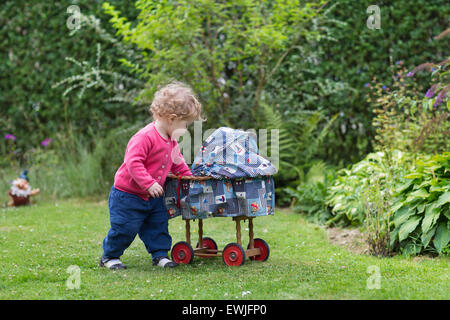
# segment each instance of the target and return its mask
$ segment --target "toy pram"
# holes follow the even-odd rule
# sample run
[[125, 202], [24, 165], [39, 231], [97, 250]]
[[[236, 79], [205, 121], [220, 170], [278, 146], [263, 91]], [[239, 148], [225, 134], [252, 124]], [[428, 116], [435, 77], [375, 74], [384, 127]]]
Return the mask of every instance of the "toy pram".
[[[181, 215], [186, 224], [186, 241], [177, 242], [172, 248], [171, 254], [174, 262], [185, 264], [192, 263], [195, 256], [206, 258], [209, 257], [222, 256], [223, 262], [229, 266], [239, 266], [244, 264], [246, 257], [258, 261], [267, 261], [270, 251], [269, 246], [263, 239], [254, 238], [253, 227], [253, 219], [258, 216], [274, 215], [275, 199], [274, 179], [270, 174], [276, 171], [267, 160], [259, 156], [254, 139], [249, 141], [249, 133], [222, 127], [210, 136], [203, 144], [201, 154], [195, 158], [192, 172], [195, 176], [177, 176], [170, 173], [164, 185], [165, 193], [165, 202], [170, 219]], [[212, 217], [232, 217], [236, 224], [236, 242], [227, 244], [223, 250], [219, 250], [215, 241], [209, 237], [203, 237], [203, 220]], [[233, 138], [228, 137], [227, 143], [221, 149], [221, 159], [226, 159], [226, 149], [230, 153], [230, 148], [239, 147], [243, 143], [242, 150], [247, 150], [241, 154], [246, 159], [245, 166], [234, 167], [239, 161], [230, 162], [220, 161], [205, 161], [206, 156], [218, 160], [217, 136], [225, 133], [230, 132], [234, 134]], [[240, 221], [248, 220], [249, 241], [246, 251], [242, 245]], [[198, 243], [194, 249], [191, 244], [190, 221], [198, 219]], [[257, 161], [251, 163], [248, 159], [253, 155], [252, 150], [256, 150]], [[219, 171], [227, 172], [228, 178], [218, 174]], [[239, 177], [237, 168], [241, 169], [246, 168]], [[215, 152], [208, 152], [208, 148], [214, 147]], [[205, 173], [210, 174], [205, 176], [195, 175]], [[213, 167], [211, 163], [220, 165]], [[241, 139], [246, 136], [245, 142]]]

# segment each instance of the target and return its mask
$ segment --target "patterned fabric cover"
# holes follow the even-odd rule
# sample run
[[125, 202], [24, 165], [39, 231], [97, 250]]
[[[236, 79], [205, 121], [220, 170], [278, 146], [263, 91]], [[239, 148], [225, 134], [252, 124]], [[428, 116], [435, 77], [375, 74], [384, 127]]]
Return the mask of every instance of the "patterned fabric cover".
[[278, 170], [273, 166], [271, 162], [262, 157], [259, 153], [256, 141], [256, 135], [250, 132], [226, 127], [220, 127], [211, 134], [204, 142], [200, 150], [195, 157], [192, 167], [192, 173], [196, 176], [211, 176], [218, 179], [225, 177], [229, 178], [248, 177], [267, 176], [274, 175]]
[[184, 220], [197, 219], [201, 219], [213, 217], [224, 217], [247, 216], [252, 217], [270, 215], [274, 215], [275, 197], [273, 176], [263, 177], [226, 179], [212, 179], [200, 181], [188, 180], [180, 180], [180, 185], [178, 179], [168, 178], [164, 184], [165, 194], [165, 202], [170, 219], [181, 215]]
[[225, 127], [221, 127], [213, 132], [204, 142], [195, 159], [191, 170], [194, 176], [210, 176], [214, 179], [197, 181], [187, 179], [183, 180], [168, 178], [164, 184], [165, 194], [165, 202], [170, 219], [181, 215], [184, 220], [211, 218], [209, 217], [262, 216], [274, 214], [275, 198], [273, 174], [278, 171], [270, 162], [259, 155], [255, 135], [249, 132]]

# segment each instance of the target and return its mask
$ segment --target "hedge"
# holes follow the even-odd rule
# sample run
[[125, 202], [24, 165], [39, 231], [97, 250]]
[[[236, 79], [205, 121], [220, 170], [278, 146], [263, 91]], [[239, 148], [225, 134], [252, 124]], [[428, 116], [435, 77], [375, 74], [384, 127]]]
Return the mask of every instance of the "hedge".
[[[108, 17], [102, 13], [101, 1], [82, 0], [78, 1], [33, 1], [32, 5], [27, 1], [3, 1], [0, 10], [0, 52], [0, 73], [2, 77], [0, 84], [0, 139], [9, 133], [16, 137], [16, 146], [19, 152], [37, 145], [45, 138], [52, 137], [59, 132], [67, 132], [70, 127], [77, 134], [85, 134], [89, 127], [98, 132], [113, 127], [125, 121], [133, 121], [138, 115], [130, 104], [102, 103], [107, 97], [105, 93], [94, 89], [88, 90], [81, 100], [75, 95], [62, 96], [64, 89], [60, 88], [52, 89], [52, 85], [64, 78], [76, 74], [80, 71], [78, 67], [64, 58], [73, 57], [80, 60], [95, 62], [96, 44], [102, 41], [98, 35], [86, 29], [70, 37], [66, 23], [70, 15], [67, 11], [68, 7], [74, 4], [79, 6], [81, 12], [85, 14], [93, 14], [102, 19], [102, 25], [112, 31], [107, 22]], [[118, 70], [120, 65], [117, 61], [116, 50], [110, 46], [103, 45], [104, 54], [102, 63]], [[115, 0], [114, 3], [129, 15], [135, 14], [135, 8], [124, 0]]]
[[[344, 164], [361, 159], [363, 155], [372, 150], [371, 141], [374, 133], [371, 127], [371, 107], [366, 100], [364, 85], [376, 77], [389, 85], [391, 76], [388, 71], [389, 64], [401, 60], [409, 69], [423, 62], [444, 58], [449, 52], [449, 41], [433, 41], [433, 37], [446, 29], [450, 10], [445, 0], [411, 0], [382, 2], [378, 4], [381, 11], [381, 29], [369, 29], [366, 24], [368, 16], [366, 9], [373, 1], [334, 0], [328, 3], [324, 10], [330, 8], [329, 17], [346, 23], [346, 25], [330, 24], [330, 34], [336, 41], [322, 40], [317, 50], [319, 58], [309, 66], [313, 71], [309, 78], [295, 68], [305, 67], [297, 62], [299, 55], [294, 51], [286, 58], [286, 64], [278, 69], [277, 82], [268, 88], [269, 103], [274, 104], [281, 100], [280, 109], [288, 117], [292, 116], [299, 107], [308, 110], [325, 110], [329, 116], [340, 114], [331, 133], [325, 143], [320, 157], [329, 162]], [[62, 96], [63, 88], [51, 89], [53, 84], [68, 76], [76, 75], [79, 70], [77, 66], [64, 59], [68, 56], [94, 63], [96, 58], [97, 43], [101, 41], [100, 37], [87, 29], [70, 37], [66, 22], [68, 17], [67, 8], [73, 4], [78, 5], [84, 14], [93, 14], [100, 18], [104, 28], [114, 32], [101, 8], [104, 1], [91, 1], [87, 0], [51, 2], [40, 0], [31, 5], [22, 0], [16, 1], [7, 0], [0, 9], [0, 72], [3, 76], [0, 82], [0, 138], [10, 133], [17, 137], [16, 146], [26, 150], [44, 139], [71, 128], [77, 134], [85, 134], [90, 130], [106, 133], [110, 129], [127, 122], [134, 123], [143, 116], [141, 111], [129, 104], [104, 102], [108, 97], [105, 92], [92, 88], [86, 91], [81, 100], [75, 95]], [[332, 81], [348, 85], [352, 89], [336, 90], [313, 101], [308, 101], [308, 90], [322, 90], [313, 86], [305, 89], [304, 82], [313, 80]], [[102, 63], [118, 72], [125, 70], [117, 61], [120, 56], [110, 44], [103, 43]], [[138, 13], [132, 2], [123, 0], [110, 0], [131, 22]]]

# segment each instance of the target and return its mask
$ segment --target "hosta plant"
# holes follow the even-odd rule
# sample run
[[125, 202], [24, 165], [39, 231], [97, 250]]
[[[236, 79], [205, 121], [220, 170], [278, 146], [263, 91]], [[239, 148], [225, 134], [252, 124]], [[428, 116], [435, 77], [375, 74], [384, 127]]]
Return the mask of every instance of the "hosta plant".
[[391, 236], [391, 246], [396, 247], [405, 254], [412, 255], [427, 252], [442, 254], [449, 252], [450, 230], [450, 152], [446, 152], [430, 157], [425, 157], [417, 162], [415, 170], [405, 176], [404, 183], [397, 187], [391, 213], [393, 217], [393, 230]]

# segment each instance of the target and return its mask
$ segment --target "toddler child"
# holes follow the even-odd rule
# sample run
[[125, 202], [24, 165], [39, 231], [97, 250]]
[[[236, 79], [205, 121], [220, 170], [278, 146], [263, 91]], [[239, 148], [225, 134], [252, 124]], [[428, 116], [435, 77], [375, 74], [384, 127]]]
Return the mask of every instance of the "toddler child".
[[130, 246], [137, 234], [144, 243], [147, 251], [152, 255], [153, 264], [162, 267], [174, 267], [178, 265], [167, 257], [173, 241], [168, 231], [168, 215], [164, 200], [164, 193], [163, 186], [169, 171], [177, 175], [193, 175], [180, 153], [177, 139], [187, 131], [187, 126], [197, 119], [201, 120], [201, 105], [190, 88], [181, 82], [173, 82], [161, 88], [156, 92], [150, 108], [154, 121], [137, 132], [129, 141], [126, 149], [123, 163], [115, 174], [114, 183], [110, 191], [108, 203], [109, 207], [111, 228], [103, 242], [103, 255], [100, 260], [99, 266], [114, 269], [125, 269], [126, 265], [121, 262], [120, 258], [125, 250]]

